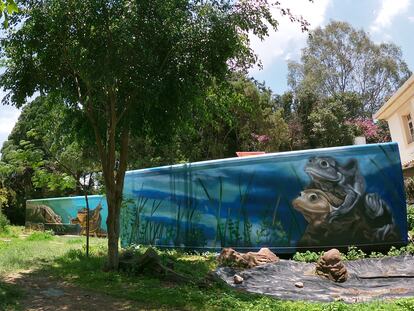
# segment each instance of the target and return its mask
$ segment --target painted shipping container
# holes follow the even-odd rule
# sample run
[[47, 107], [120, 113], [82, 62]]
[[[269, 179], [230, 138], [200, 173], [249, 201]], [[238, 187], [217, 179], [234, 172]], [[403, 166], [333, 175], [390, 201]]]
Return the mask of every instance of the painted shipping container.
[[[29, 228], [52, 230], [58, 234], [86, 234], [86, 203], [84, 195], [83, 196], [67, 197], [46, 199], [28, 200], [26, 203], [26, 227]], [[106, 220], [108, 212], [106, 198], [100, 195], [87, 196], [90, 210], [89, 216], [90, 230], [90, 235], [101, 236], [106, 236], [107, 229], [106, 226]]]
[[243, 158], [234, 158], [160, 167], [126, 172], [123, 205], [121, 213], [121, 242], [124, 247], [133, 244], [140, 244], [200, 250], [218, 250], [225, 246], [243, 250], [252, 250], [267, 246], [279, 253], [291, 253], [297, 250], [347, 246], [352, 245], [374, 249], [394, 245], [407, 244], [407, 234], [406, 206], [401, 166], [397, 143], [388, 143], [269, 154]]

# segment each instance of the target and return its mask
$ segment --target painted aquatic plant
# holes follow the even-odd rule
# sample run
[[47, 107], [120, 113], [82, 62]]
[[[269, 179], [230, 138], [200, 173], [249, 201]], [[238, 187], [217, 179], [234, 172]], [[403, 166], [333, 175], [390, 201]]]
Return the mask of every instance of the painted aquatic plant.
[[216, 218], [216, 233], [215, 238], [213, 244], [215, 246], [217, 245], [217, 241], [221, 241], [220, 242], [221, 247], [225, 247], [225, 237], [222, 232], [226, 230], [222, 227], [221, 220], [221, 210], [223, 198], [223, 184], [222, 179], [223, 178], [219, 177], [219, 190], [218, 201], [217, 203], [213, 196], [211, 196], [206, 186], [200, 178], [197, 179], [197, 180], [201, 186], [205, 194], [208, 199], [209, 204], [211, 208], [216, 210], [215, 216]]
[[248, 183], [244, 191], [242, 189], [242, 178], [240, 175], [239, 180], [239, 190], [240, 206], [239, 213], [240, 217], [238, 218], [242, 217], [243, 221], [243, 246], [246, 247], [251, 247], [252, 245], [251, 241], [252, 225], [249, 219], [249, 214], [247, 209], [247, 205], [250, 191], [254, 177], [254, 173], [252, 173], [249, 178]]
[[177, 210], [175, 222], [175, 229], [170, 233], [174, 232], [174, 245], [178, 246], [181, 245], [191, 246], [192, 245], [205, 245], [205, 237], [202, 230], [197, 223], [201, 218], [201, 216], [198, 210], [198, 201], [192, 198], [190, 198], [186, 203], [183, 209], [183, 202], [177, 202]]
[[[210, 207], [215, 210], [216, 226], [216, 230], [215, 239], [212, 245], [217, 246], [217, 242], [220, 242], [220, 247], [225, 247], [229, 245], [234, 246], [238, 246], [251, 247], [252, 245], [251, 239], [252, 235], [252, 224], [250, 220], [247, 205], [249, 197], [249, 192], [251, 188], [254, 177], [254, 173], [249, 176], [247, 185], [244, 187], [242, 181], [246, 176], [239, 176], [239, 205], [233, 208], [229, 207], [227, 209], [227, 214], [224, 223], [222, 217], [223, 198], [224, 194], [223, 179], [220, 175], [218, 179], [218, 195], [216, 196], [211, 194], [205, 184], [201, 179], [196, 179], [202, 188], [208, 200]], [[232, 214], [232, 210], [236, 210], [236, 213]], [[234, 218], [231, 216], [237, 216]]]
[[281, 197], [279, 194], [276, 199], [274, 204], [268, 204], [265, 209], [261, 217], [261, 221], [260, 228], [256, 230], [256, 244], [263, 245], [263, 246], [276, 245], [288, 246], [289, 242], [286, 232], [283, 226], [277, 217], [278, 210], [280, 205]]

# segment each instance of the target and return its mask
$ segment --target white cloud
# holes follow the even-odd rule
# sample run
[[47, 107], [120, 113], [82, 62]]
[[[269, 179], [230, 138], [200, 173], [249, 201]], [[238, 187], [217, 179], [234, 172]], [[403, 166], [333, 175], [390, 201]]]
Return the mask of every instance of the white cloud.
[[[271, 31], [270, 35], [263, 41], [253, 36], [251, 38], [251, 46], [261, 61], [264, 69], [268, 68], [272, 63], [278, 59], [291, 59], [300, 54], [300, 50], [304, 45], [307, 39], [308, 33], [302, 32], [298, 23], [292, 23], [287, 16], [281, 16], [278, 9], [274, 8], [273, 13], [279, 23], [277, 32]], [[331, 0], [319, 0], [312, 3], [306, 0], [297, 0], [293, 1], [285, 0], [281, 1], [281, 7], [289, 8], [294, 15], [301, 15], [311, 24], [310, 28], [313, 29], [321, 25], [324, 21], [326, 12]], [[255, 66], [250, 73], [253, 74], [260, 69]]]
[[0, 103], [0, 149], [5, 139], [6, 141], [7, 137], [11, 132], [20, 114], [19, 110], [11, 106], [2, 106]]
[[410, 22], [414, 23], [414, 16], [409, 16], [408, 19]]
[[385, 28], [391, 25], [391, 21], [398, 15], [405, 12], [407, 8], [408, 8], [410, 4], [410, 0], [381, 0], [381, 7], [375, 19], [370, 28], [372, 32], [377, 32], [384, 28]]
[[9, 134], [14, 126], [20, 114], [20, 111], [16, 108], [12, 106], [2, 106], [0, 103], [0, 134]]

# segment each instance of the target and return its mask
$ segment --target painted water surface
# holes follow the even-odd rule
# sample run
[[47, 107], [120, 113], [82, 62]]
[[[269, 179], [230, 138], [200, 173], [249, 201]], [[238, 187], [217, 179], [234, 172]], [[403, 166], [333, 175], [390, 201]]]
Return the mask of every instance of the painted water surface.
[[161, 247], [178, 247], [203, 250], [217, 250], [223, 247], [233, 247], [239, 249], [256, 249], [262, 247], [270, 247], [278, 252], [291, 252], [299, 248], [357, 245], [388, 245], [406, 243], [407, 236], [406, 209], [402, 174], [397, 143], [319, 149], [306, 151], [271, 154], [246, 158], [236, 158], [178, 165], [127, 172], [125, 180], [124, 203], [121, 214], [121, 238], [122, 246], [137, 244], [155, 245]]
[[[86, 234], [87, 217], [85, 196], [78, 196], [76, 197], [70, 197], [34, 200], [28, 200], [26, 203], [26, 227], [41, 229], [50, 229], [59, 234]], [[90, 235], [105, 236], [107, 231], [106, 227], [107, 209], [106, 197], [98, 195], [88, 196], [89, 207], [90, 209], [89, 215]]]

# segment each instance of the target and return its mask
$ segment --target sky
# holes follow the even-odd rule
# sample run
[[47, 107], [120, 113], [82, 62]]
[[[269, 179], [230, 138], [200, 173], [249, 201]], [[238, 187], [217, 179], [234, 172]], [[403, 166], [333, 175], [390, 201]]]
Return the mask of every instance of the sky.
[[[393, 42], [402, 49], [404, 59], [407, 63], [411, 71], [414, 71], [414, 42], [413, 38], [414, 22], [414, 0], [315, 0], [311, 2], [307, 0], [281, 0], [282, 7], [289, 7], [294, 15], [301, 15], [311, 24], [310, 29], [325, 25], [332, 20], [346, 21], [356, 28], [366, 30], [374, 42]], [[302, 33], [298, 24], [290, 22], [288, 18], [280, 16], [278, 10], [274, 9], [274, 14], [279, 22], [278, 30], [271, 32], [269, 37], [262, 41], [255, 38], [251, 39], [252, 47], [262, 62], [263, 68], [254, 67], [249, 74], [260, 82], [264, 82], [275, 94], [280, 94], [288, 90], [287, 81], [287, 60], [300, 60], [301, 51], [306, 45], [307, 33]], [[19, 111], [13, 107], [0, 105], [0, 146], [6, 140], [19, 116]], [[0, 99], [5, 95], [0, 90]]]

